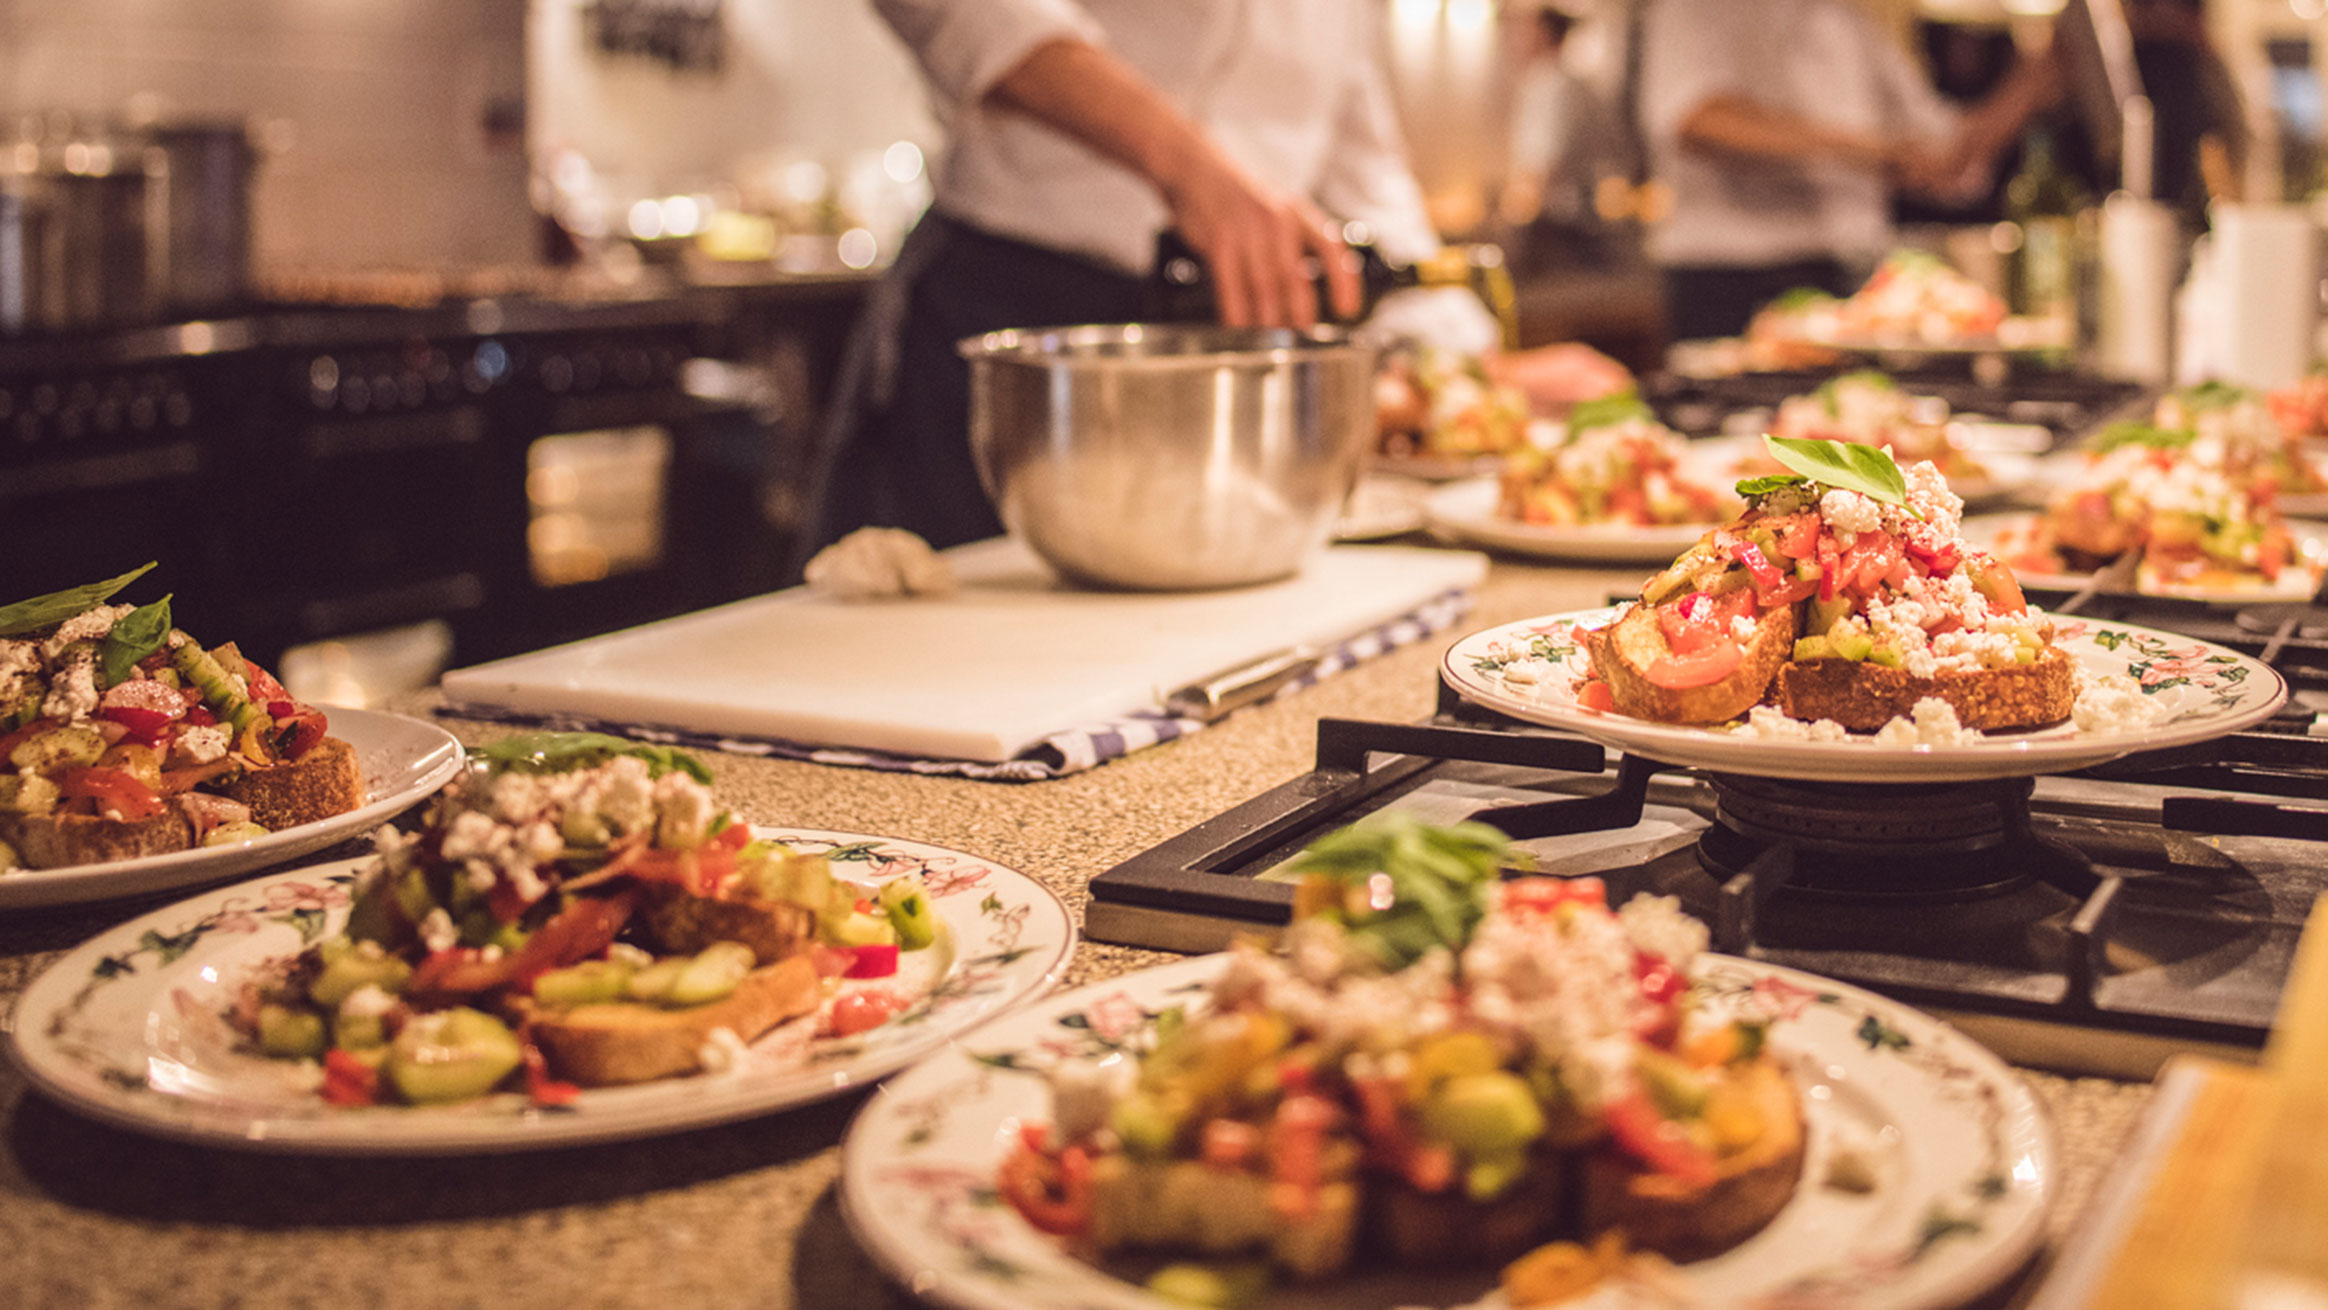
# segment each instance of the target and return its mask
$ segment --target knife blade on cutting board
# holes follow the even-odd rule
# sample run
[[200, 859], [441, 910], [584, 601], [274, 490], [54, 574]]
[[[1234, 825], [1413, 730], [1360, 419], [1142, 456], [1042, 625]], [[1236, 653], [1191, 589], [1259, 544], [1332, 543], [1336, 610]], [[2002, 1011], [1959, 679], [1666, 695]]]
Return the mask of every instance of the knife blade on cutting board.
[[2162, 1073], [2141, 1126], [2105, 1181], [2034, 1304], [2035, 1310], [2289, 1310], [2328, 1306], [2328, 897], [2321, 897], [2309, 916], [2260, 1067], [2181, 1056]]
[[1007, 760], [1054, 733], [1162, 706], [1184, 692], [1176, 711], [1208, 718], [1300, 671], [1300, 660], [1484, 579], [1487, 560], [1477, 553], [1402, 546], [1334, 546], [1282, 582], [1231, 590], [1178, 593], [1103, 592], [1066, 587], [1015, 540], [995, 539], [943, 552], [960, 584], [950, 596], [850, 602], [800, 588], [444, 675], [443, 690], [451, 703], [527, 715], [561, 715], [920, 756], [987, 761]]

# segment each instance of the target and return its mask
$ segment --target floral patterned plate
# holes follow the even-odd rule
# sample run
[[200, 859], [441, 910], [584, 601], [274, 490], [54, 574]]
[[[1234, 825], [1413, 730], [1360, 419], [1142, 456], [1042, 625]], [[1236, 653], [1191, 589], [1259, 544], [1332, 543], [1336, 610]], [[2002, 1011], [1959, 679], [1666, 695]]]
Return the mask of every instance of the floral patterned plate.
[[[1954, 1305], [2009, 1277], [2038, 1245], [2057, 1186], [2053, 1132], [2038, 1102], [1996, 1057], [1940, 1022], [1864, 991], [1775, 966], [1711, 955], [1701, 959], [1694, 980], [1715, 1005], [1772, 1018], [1771, 1046], [1801, 1089], [1809, 1139], [1803, 1180], [1794, 1198], [1764, 1231], [1721, 1257], [1681, 1267], [1702, 1305], [1817, 1310], [1821, 1307]], [[1057, 996], [994, 1024], [885, 1085], [854, 1123], [843, 1151], [843, 1206], [852, 1227], [881, 1263], [912, 1291], [943, 1304], [987, 1310], [1160, 1310], [1169, 1303], [1076, 1258], [1027, 1223], [996, 1193], [996, 1169], [1023, 1121], [1048, 1117], [1050, 1100], [1041, 1071], [1057, 1060], [1120, 1051], [1163, 1010], [1199, 1001], [1225, 957], [1209, 956], [1169, 964]], [[1492, 1282], [1493, 1270], [1444, 1275], [1379, 1273], [1283, 1294], [1284, 1302], [1347, 1306], [1464, 1302]], [[1830, 1162], [1844, 1143], [1874, 1163], [1876, 1187], [1862, 1195], [1824, 1185]], [[1607, 1294], [1575, 1305], [1608, 1305]]]
[[0, 910], [87, 903], [163, 892], [216, 882], [305, 856], [362, 834], [421, 802], [448, 782], [461, 768], [465, 756], [457, 739], [436, 724], [398, 714], [326, 706], [332, 734], [349, 742], [364, 776], [367, 802], [355, 810], [243, 842], [65, 868], [15, 871], [0, 875]]
[[1843, 782], [1920, 783], [2015, 777], [2083, 768], [2138, 751], [2191, 744], [2224, 735], [2267, 719], [2287, 698], [2287, 684], [2271, 667], [2229, 649], [2134, 625], [2056, 619], [2055, 641], [2092, 672], [2129, 675], [2161, 713], [2152, 724], [2079, 728], [2070, 723], [2024, 732], [1996, 732], [1968, 744], [1885, 743], [1866, 735], [1831, 743], [1752, 736], [1737, 724], [1693, 728], [1586, 709], [1576, 702], [1575, 683], [1590, 667], [1575, 631], [1609, 623], [1618, 611], [1599, 609], [1524, 620], [1477, 632], [1455, 642], [1442, 658], [1441, 678], [1466, 700], [1525, 721], [1569, 730], [1613, 748], [1672, 764], [1775, 778]]
[[133, 1130], [212, 1145], [315, 1154], [472, 1154], [644, 1137], [736, 1120], [823, 1099], [897, 1070], [1056, 982], [1074, 941], [1073, 921], [1057, 897], [1025, 875], [977, 857], [913, 841], [802, 829], [761, 827], [754, 831], [806, 850], [824, 850], [842, 877], [870, 885], [910, 871], [922, 874], [951, 937], [951, 950], [906, 953], [899, 977], [843, 986], [910, 989], [916, 1000], [889, 1023], [854, 1037], [816, 1036], [814, 1017], [796, 1020], [757, 1040], [727, 1072], [586, 1091], [569, 1107], [540, 1110], [514, 1092], [450, 1106], [331, 1108], [304, 1086], [296, 1063], [266, 1059], [242, 1047], [222, 1017], [250, 971], [339, 930], [363, 859], [321, 864], [214, 890], [112, 929], [68, 953], [27, 988], [15, 1013], [13, 1040], [19, 1063], [43, 1091], [89, 1114]]

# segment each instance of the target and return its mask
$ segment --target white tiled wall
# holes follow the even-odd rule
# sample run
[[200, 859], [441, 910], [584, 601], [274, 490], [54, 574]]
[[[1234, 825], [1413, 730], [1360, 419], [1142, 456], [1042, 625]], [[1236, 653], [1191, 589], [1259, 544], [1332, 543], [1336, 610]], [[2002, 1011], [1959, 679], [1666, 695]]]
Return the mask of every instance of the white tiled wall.
[[530, 0], [531, 135], [540, 149], [574, 148], [617, 190], [636, 195], [700, 188], [789, 158], [814, 159], [838, 175], [852, 156], [904, 138], [929, 145], [938, 138], [912, 61], [863, 0], [725, 0], [726, 65], [716, 73], [674, 72], [636, 57], [607, 55], [590, 47], [583, 16], [588, 0]]
[[251, 119], [270, 148], [259, 166], [254, 201], [254, 244], [261, 269], [490, 263], [531, 257], [534, 241], [522, 134], [489, 140], [481, 124], [489, 101], [524, 97], [525, 0], [0, 0], [0, 109], [15, 113], [58, 107], [95, 118], [121, 113], [134, 97], [149, 97], [170, 117]]

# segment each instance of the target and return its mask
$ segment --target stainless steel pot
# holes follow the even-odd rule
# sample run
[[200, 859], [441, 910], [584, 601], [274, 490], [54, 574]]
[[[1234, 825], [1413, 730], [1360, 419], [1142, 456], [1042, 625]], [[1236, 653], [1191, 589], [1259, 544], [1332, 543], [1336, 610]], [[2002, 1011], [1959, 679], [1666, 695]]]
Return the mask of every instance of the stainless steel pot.
[[155, 308], [165, 317], [199, 315], [239, 306], [249, 291], [251, 251], [251, 188], [257, 155], [247, 130], [241, 123], [169, 123], [144, 132], [143, 169], [146, 176], [147, 278]]
[[1379, 348], [1344, 329], [1252, 330], [1131, 324], [996, 332], [959, 343], [971, 367], [971, 443], [980, 476], [1005, 525], [1064, 576], [1085, 585], [1144, 590], [1193, 590], [1255, 584], [1289, 575], [1328, 540], [1376, 429], [1372, 386]]

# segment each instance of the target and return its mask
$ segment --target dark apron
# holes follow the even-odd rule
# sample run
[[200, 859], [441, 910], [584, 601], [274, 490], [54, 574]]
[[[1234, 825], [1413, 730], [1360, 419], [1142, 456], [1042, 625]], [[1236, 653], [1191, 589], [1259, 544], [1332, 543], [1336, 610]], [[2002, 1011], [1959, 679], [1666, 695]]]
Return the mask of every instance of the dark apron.
[[1006, 328], [1140, 321], [1148, 296], [1147, 281], [1085, 260], [977, 230], [932, 210], [911, 231], [891, 268], [870, 294], [850, 342], [808, 487], [813, 514], [789, 572], [796, 578], [810, 553], [862, 526], [906, 527], [940, 548], [999, 534], [1003, 529], [979, 482], [969, 449], [969, 369], [955, 348], [962, 339]]

